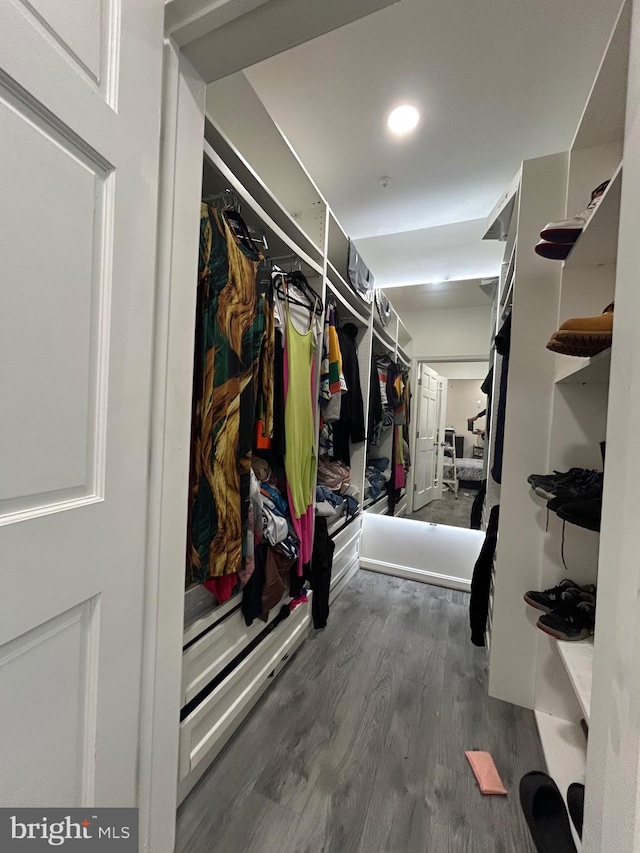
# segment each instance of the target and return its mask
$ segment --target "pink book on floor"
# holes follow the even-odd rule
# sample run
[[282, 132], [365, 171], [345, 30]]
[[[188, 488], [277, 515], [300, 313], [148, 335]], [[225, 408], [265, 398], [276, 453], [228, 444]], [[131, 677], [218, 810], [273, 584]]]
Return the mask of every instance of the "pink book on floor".
[[496, 768], [492, 756], [487, 752], [473, 750], [475, 751], [466, 751], [465, 754], [470, 764], [479, 786], [482, 793], [488, 795], [506, 795], [507, 791], [504, 787]]

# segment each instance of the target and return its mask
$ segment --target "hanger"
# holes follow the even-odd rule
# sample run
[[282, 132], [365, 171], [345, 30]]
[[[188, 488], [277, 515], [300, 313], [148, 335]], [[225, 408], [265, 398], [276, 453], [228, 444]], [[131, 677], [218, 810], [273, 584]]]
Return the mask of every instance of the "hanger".
[[289, 280], [307, 295], [309, 299], [313, 304], [315, 313], [319, 316], [323, 313], [324, 309], [322, 300], [320, 296], [310, 285], [306, 277], [301, 270], [293, 270], [289, 275]]
[[[317, 293], [311, 288], [302, 272], [298, 271], [287, 273], [274, 264], [272, 275], [275, 281], [275, 291], [282, 298], [287, 300], [292, 304], [298, 305], [319, 316], [322, 315], [324, 309], [322, 301]], [[305, 300], [299, 299], [290, 293], [287, 286], [289, 284], [294, 285], [302, 294]]]
[[232, 226], [237, 235], [264, 251], [268, 251], [267, 237], [245, 222], [241, 215], [241, 202], [235, 191], [228, 188], [221, 192], [205, 197], [204, 202], [215, 209], [225, 213], [227, 220]]

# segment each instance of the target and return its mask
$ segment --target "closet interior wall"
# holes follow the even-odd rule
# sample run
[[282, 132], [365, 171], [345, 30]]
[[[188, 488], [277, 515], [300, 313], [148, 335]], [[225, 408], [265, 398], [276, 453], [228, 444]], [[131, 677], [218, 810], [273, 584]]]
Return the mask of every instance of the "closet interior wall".
[[[382, 341], [391, 358], [410, 366], [410, 338], [394, 309], [386, 330], [376, 318], [374, 305], [363, 300], [347, 282], [348, 237], [286, 141], [275, 135], [264, 111], [252, 101], [260, 132], [243, 137], [246, 127], [227, 115], [227, 126], [239, 135], [233, 142], [217, 120], [206, 117], [203, 147], [202, 198], [231, 192], [239, 204], [241, 216], [251, 231], [267, 237], [267, 258], [285, 271], [300, 270], [324, 301], [337, 305], [340, 326], [350, 322], [357, 327], [357, 353], [366, 429], [373, 349]], [[287, 595], [269, 614], [267, 623], [257, 620], [247, 628], [240, 609], [241, 592], [220, 605], [201, 585], [192, 585], [185, 591], [179, 758], [178, 799], [183, 800], [257, 701], [311, 630], [311, 597], [272, 631], [281, 604], [289, 602]], [[366, 441], [350, 443], [351, 481], [360, 502], [360, 509], [352, 518], [338, 517], [327, 526], [334, 543], [333, 565], [329, 598], [330, 604], [359, 568], [362, 509], [368, 448]], [[262, 165], [267, 174], [260, 174], [237, 147], [244, 137], [251, 147], [261, 133], [273, 142]], [[245, 90], [245, 78], [223, 81], [222, 90], [237, 109], [237, 96], [256, 98]], [[316, 349], [316, 401], [319, 393], [321, 345]], [[316, 406], [316, 459], [319, 453], [319, 410]], [[272, 191], [272, 183], [279, 187], [280, 198]], [[405, 511], [401, 500], [395, 514]], [[390, 444], [385, 456], [392, 457]], [[208, 109], [213, 98], [207, 94]]]
[[[621, 482], [619, 448], [608, 446], [601, 534], [561, 521], [530, 488], [526, 476], [574, 467], [603, 470], [600, 442], [607, 441], [612, 419], [621, 417], [609, 405], [609, 387], [627, 385], [626, 367], [615, 355], [632, 341], [615, 332], [613, 346], [590, 359], [554, 354], [544, 348], [552, 333], [568, 318], [597, 316], [631, 284], [617, 270], [623, 168], [629, 159], [635, 166], [639, 155], [625, 141], [625, 133], [638, 122], [637, 104], [626, 113], [632, 2], [626, 2], [622, 7], [569, 152], [524, 162], [514, 183], [491, 217], [488, 237], [505, 240], [504, 262], [494, 309], [495, 333], [511, 305], [512, 329], [507, 391], [502, 484], [497, 484], [489, 474], [485, 521], [493, 504], [500, 503], [500, 521], [489, 617], [490, 667], [489, 689], [492, 696], [534, 709], [549, 771], [564, 793], [571, 782], [587, 782], [587, 800], [602, 808], [607, 732], [602, 720], [591, 719], [592, 693], [597, 691], [594, 657], [598, 655], [600, 636], [613, 630], [610, 613], [599, 602], [620, 584], [623, 567], [609, 559], [603, 545], [610, 532], [606, 515], [615, 513], [616, 482]], [[599, 592], [594, 638], [578, 642], [557, 641], [535, 627], [539, 613], [522, 602], [525, 591], [550, 588], [567, 576], [579, 584], [597, 584]], [[571, 217], [586, 207], [593, 189], [609, 179], [605, 194], [564, 263], [538, 257], [533, 250], [545, 223]], [[596, 851], [596, 810], [588, 811], [584, 850]], [[492, 431], [498, 403], [500, 357], [495, 355]], [[490, 448], [489, 470], [495, 453], [494, 435]], [[638, 69], [634, 69], [633, 86], [638, 87]], [[589, 727], [588, 743], [580, 721]]]

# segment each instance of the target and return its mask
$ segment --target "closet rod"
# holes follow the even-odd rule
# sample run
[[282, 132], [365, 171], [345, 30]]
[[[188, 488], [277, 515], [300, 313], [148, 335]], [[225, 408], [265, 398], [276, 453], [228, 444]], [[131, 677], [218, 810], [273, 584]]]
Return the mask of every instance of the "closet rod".
[[349, 312], [351, 316], [356, 318], [361, 323], [363, 327], [368, 328], [368, 320], [358, 313], [327, 277], [327, 286], [331, 293]]
[[[203, 153], [206, 158], [221, 174], [225, 181], [231, 185], [244, 203], [254, 211], [267, 228], [271, 229], [277, 237], [285, 243], [290, 249], [310, 266], [318, 275], [322, 275], [322, 267], [307, 254], [273, 219], [260, 205], [246, 189], [207, 141], [203, 139]], [[282, 214], [289, 216], [283, 209]], [[291, 218], [291, 222], [295, 225], [295, 221]]]

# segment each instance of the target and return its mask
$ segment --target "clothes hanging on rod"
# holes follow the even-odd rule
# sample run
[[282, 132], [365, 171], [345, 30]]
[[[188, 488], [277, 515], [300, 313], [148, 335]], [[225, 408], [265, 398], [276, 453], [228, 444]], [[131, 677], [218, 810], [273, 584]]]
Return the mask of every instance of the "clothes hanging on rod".
[[311, 560], [314, 531], [313, 501], [316, 472], [315, 432], [316, 370], [315, 352], [322, 333], [322, 319], [317, 310], [317, 303], [322, 304], [316, 294], [312, 305], [309, 297], [313, 292], [302, 274], [295, 276], [276, 270], [274, 274], [274, 314], [283, 350], [286, 450], [284, 457], [289, 504], [293, 526], [300, 541], [300, 548], [297, 565], [298, 574], [302, 574], [304, 565]]
[[333, 458], [350, 466], [350, 444], [364, 442], [365, 436], [364, 406], [360, 380], [360, 374], [356, 341], [358, 332], [358, 327], [351, 323], [346, 323], [338, 329], [338, 338], [342, 360], [346, 389], [341, 396], [340, 417], [333, 425], [333, 437], [334, 447]]
[[[220, 602], [229, 597], [236, 582], [236, 573], [246, 569], [246, 534], [249, 517], [250, 475], [255, 413], [262, 347], [269, 307], [266, 294], [269, 283], [268, 269], [261, 254], [256, 251], [238, 213], [220, 210], [203, 203], [201, 207], [201, 222], [194, 372], [187, 569], [187, 582], [204, 582]], [[236, 227], [229, 226], [231, 217]]]

